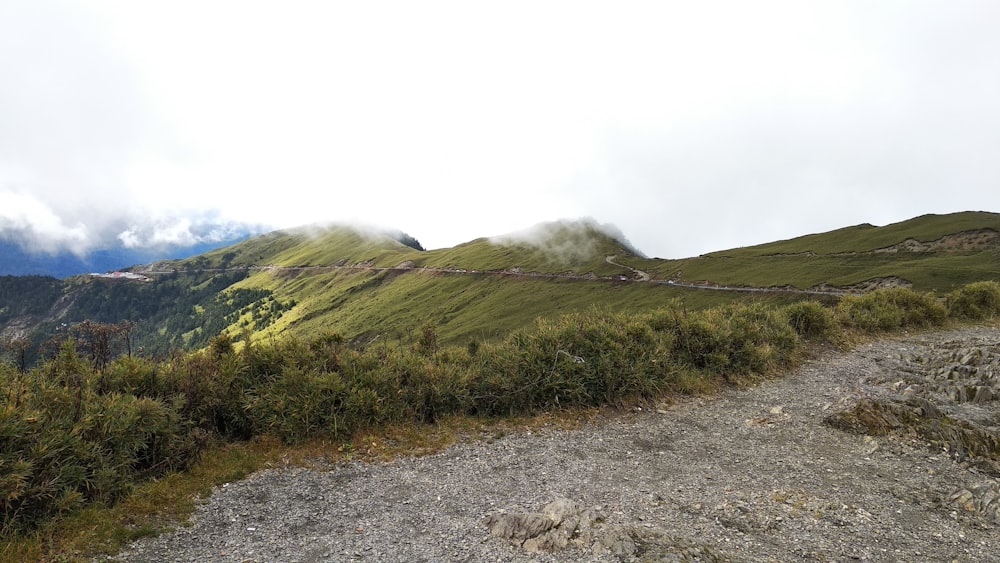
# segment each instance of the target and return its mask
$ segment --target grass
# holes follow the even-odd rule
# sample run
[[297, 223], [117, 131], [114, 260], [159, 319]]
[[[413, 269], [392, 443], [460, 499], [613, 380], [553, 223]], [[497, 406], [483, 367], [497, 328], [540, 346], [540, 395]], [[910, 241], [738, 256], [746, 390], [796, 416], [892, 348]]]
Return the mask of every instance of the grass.
[[710, 256], [660, 263], [638, 264], [659, 278], [676, 278], [695, 282], [708, 281], [721, 285], [759, 287], [790, 286], [800, 289], [806, 289], [822, 284], [845, 287], [876, 278], [899, 277], [911, 283], [916, 290], [946, 292], [968, 283], [983, 280], [1000, 279], [1000, 259], [996, 250], [964, 254], [938, 253], [884, 254], [845, 256]]
[[[442, 343], [451, 344], [496, 340], [516, 329], [530, 327], [536, 317], [550, 317], [598, 306], [639, 314], [680, 298], [691, 311], [746, 298], [737, 294], [686, 290], [655, 284], [516, 277], [473, 272], [502, 271], [517, 267], [526, 272], [588, 274], [611, 278], [632, 273], [605, 261], [606, 256], [615, 255], [618, 262], [651, 273], [656, 280], [676, 279], [730, 286], [811, 288], [823, 283], [844, 288], [878, 278], [902, 278], [915, 290], [945, 293], [969, 283], [1000, 279], [1000, 258], [997, 251], [865, 254], [869, 249], [887, 247], [907, 239], [930, 240], [965, 230], [1000, 229], [1000, 214], [969, 212], [938, 216], [929, 215], [883, 227], [864, 225], [758, 246], [680, 260], [644, 259], [588, 222], [551, 224], [538, 229], [546, 245], [504, 238], [501, 243], [481, 238], [452, 248], [418, 252], [384, 235], [364, 235], [343, 226], [320, 231], [301, 229], [267, 234], [180, 264], [187, 266], [259, 265], [316, 266], [370, 262], [379, 267], [394, 268], [407, 261], [418, 267], [463, 270], [459, 273], [310, 269], [291, 271], [253, 271], [234, 288], [272, 290], [279, 301], [298, 305], [274, 317], [265, 329], [252, 325], [259, 338], [299, 336], [335, 331], [361, 344], [377, 338], [408, 343], [418, 327], [427, 322], [436, 324]], [[237, 319], [226, 331], [235, 336], [244, 330]], [[803, 298], [786, 295], [767, 297], [785, 303]]]
[[1000, 232], [1000, 214], [985, 212], [962, 212], [943, 215], [928, 214], [908, 220], [880, 227], [865, 224], [761, 245], [712, 253], [711, 256], [722, 256], [739, 257], [812, 252], [819, 254], [862, 252], [888, 247], [908, 239], [929, 242], [950, 234], [979, 229], [990, 229]]
[[609, 275], [620, 273], [620, 269], [607, 263], [604, 258], [609, 255], [629, 255], [632, 251], [587, 222], [550, 224], [536, 235], [537, 242], [526, 242], [513, 239], [497, 242], [482, 238], [450, 248], [420, 252], [404, 245], [384, 234], [364, 233], [349, 227], [339, 226], [294, 229], [261, 235], [228, 248], [216, 250], [205, 255], [173, 263], [176, 268], [208, 268], [273, 265], [286, 267], [368, 263], [378, 267], [396, 267], [405, 262], [413, 262], [416, 266], [473, 270], [505, 270], [516, 267], [531, 272], [554, 273], [570, 272]]
[[92, 505], [67, 517], [51, 521], [33, 533], [6, 538], [7, 542], [0, 544], [0, 562], [15, 562], [61, 560], [68, 561], [90, 561], [94, 556], [115, 554], [127, 543], [142, 537], [160, 533], [184, 521], [194, 510], [201, 500], [209, 497], [214, 487], [244, 478], [251, 473], [267, 467], [280, 465], [292, 455], [275, 440], [265, 438], [248, 442], [217, 445], [204, 452], [200, 461], [184, 472], [173, 473], [137, 488], [122, 502], [114, 506]]
[[[742, 384], [777, 374], [800, 361], [810, 342], [848, 341], [851, 334], [870, 335], [904, 329], [942, 326], [951, 319], [991, 319], [1000, 314], [1000, 284], [991, 282], [970, 285], [949, 295], [947, 307], [928, 294], [894, 288], [846, 298], [833, 310], [811, 301], [776, 308], [760, 302], [729, 304], [696, 313], [673, 306], [639, 315], [595, 309], [537, 321], [535, 329], [515, 331], [501, 341], [467, 349], [438, 346], [432, 325], [425, 325], [416, 346], [375, 345], [365, 352], [350, 350], [336, 334], [309, 341], [288, 340], [253, 344], [235, 352], [227, 341], [216, 339], [211, 350], [162, 363], [122, 357], [105, 372], [96, 372], [68, 346], [55, 360], [25, 375], [5, 367], [7, 395], [2, 430], [13, 439], [0, 460], [37, 458], [56, 468], [93, 444], [112, 447], [104, 456], [115, 459], [129, 452], [139, 461], [115, 465], [126, 472], [113, 490], [131, 490], [116, 503], [116, 497], [99, 494], [72, 510], [24, 502], [5, 481], [0, 490], [8, 526], [12, 509], [37, 511], [39, 526], [17, 526], [0, 550], [0, 560], [80, 560], [93, 555], [113, 553], [130, 540], [160, 532], [188, 515], [213, 488], [266, 467], [326, 464], [349, 460], [381, 460], [433, 452], [463, 439], [492, 439], [519, 428], [547, 425], [574, 427], [610, 407], [656, 403], [680, 396], [713, 392], [728, 384]], [[112, 467], [99, 458], [77, 471], [56, 476], [68, 485], [83, 474], [88, 487], [104, 486], [85, 475], [102, 476]], [[210, 430], [216, 441], [188, 465], [190, 438]], [[119, 409], [113, 421], [93, 417], [91, 404]], [[153, 459], [148, 468], [188, 466], [183, 472], [135, 473]], [[47, 476], [38, 481], [30, 471], [24, 474], [28, 486], [50, 486]], [[164, 467], [162, 455], [180, 456]], [[129, 425], [150, 434], [139, 438]], [[22, 436], [18, 427], [39, 434]]]
[[[240, 284], [272, 288], [280, 300], [295, 298], [299, 304], [259, 336], [301, 336], [333, 331], [364, 342], [376, 337], [406, 344], [412, 342], [419, 327], [429, 322], [436, 326], [442, 343], [464, 345], [470, 341], [495, 341], [514, 330], [532, 326], [537, 317], [551, 317], [598, 307], [635, 314], [641, 314], [677, 301], [692, 310], [699, 310], [746, 298], [738, 294], [673, 288], [663, 284], [562, 279], [510, 279], [500, 275], [436, 274], [416, 271], [399, 274], [339, 271], [335, 272], [303, 272], [287, 278], [279, 274], [258, 274]], [[768, 302], [786, 303], [802, 296], [765, 296]]]

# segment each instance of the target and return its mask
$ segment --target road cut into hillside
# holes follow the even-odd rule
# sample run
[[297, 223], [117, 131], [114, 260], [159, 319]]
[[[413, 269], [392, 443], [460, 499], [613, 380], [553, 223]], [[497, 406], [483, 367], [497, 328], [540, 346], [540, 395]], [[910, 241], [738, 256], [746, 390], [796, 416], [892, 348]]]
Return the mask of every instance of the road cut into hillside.
[[1000, 481], [997, 469], [1000, 381], [1000, 329], [983, 328], [903, 335], [864, 345], [851, 352], [825, 352], [784, 377], [747, 388], [728, 389], [716, 396], [681, 400], [675, 404], [608, 415], [574, 430], [543, 429], [459, 444], [437, 454], [382, 463], [351, 462], [318, 469], [292, 468], [268, 470], [220, 488], [198, 509], [189, 526], [129, 545], [118, 559], [130, 561], [989, 561], [997, 561], [996, 541], [1000, 533]]

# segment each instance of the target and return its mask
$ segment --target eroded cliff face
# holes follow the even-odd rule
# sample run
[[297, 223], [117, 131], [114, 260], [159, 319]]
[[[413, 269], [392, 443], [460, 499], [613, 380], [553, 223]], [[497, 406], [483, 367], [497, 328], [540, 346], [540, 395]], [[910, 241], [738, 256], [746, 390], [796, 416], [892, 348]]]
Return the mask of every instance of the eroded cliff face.
[[1000, 233], [992, 229], [979, 229], [947, 235], [934, 241], [923, 242], [910, 238], [888, 247], [874, 250], [875, 253], [918, 252], [970, 252], [986, 250], [993, 248], [1000, 248]]

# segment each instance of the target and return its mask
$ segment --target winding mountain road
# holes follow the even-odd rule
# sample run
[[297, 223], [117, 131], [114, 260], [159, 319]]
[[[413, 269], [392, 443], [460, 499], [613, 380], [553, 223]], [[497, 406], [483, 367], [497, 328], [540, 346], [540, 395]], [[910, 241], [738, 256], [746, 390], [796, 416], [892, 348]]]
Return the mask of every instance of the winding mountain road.
[[638, 277], [637, 281], [642, 281], [646, 282], [651, 281], [651, 277], [648, 273], [626, 265], [619, 263], [615, 261], [616, 255], [610, 255], [605, 258], [606, 263], [629, 270]]
[[205, 272], [220, 273], [238, 271], [288, 272], [314, 272], [344, 270], [383, 272], [391, 271], [457, 275], [495, 275], [524, 278], [547, 279], [567, 279], [589, 281], [612, 281], [659, 284], [673, 287], [702, 290], [740, 292], [749, 293], [789, 293], [815, 295], [840, 296], [863, 293], [859, 291], [832, 289], [800, 289], [788, 287], [767, 287], [723, 286], [706, 283], [695, 283], [655, 279], [649, 273], [616, 261], [617, 255], [609, 255], [604, 258], [607, 263], [631, 272], [632, 276], [598, 276], [591, 274], [525, 272], [518, 268], [503, 270], [484, 270], [426, 267], [411, 265], [401, 265], [393, 267], [376, 266], [366, 263], [300, 266], [277, 266], [273, 265], [253, 266], [239, 266], [223, 268], [206, 268], [159, 270], [153, 269], [140, 271], [146, 275], [167, 275], [177, 273], [200, 273]]

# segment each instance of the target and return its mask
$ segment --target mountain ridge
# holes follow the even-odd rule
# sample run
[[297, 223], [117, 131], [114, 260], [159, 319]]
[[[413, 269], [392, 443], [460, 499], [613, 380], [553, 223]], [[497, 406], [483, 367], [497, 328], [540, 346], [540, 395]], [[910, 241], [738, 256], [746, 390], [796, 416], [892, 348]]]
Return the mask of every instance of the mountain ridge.
[[251, 237], [254, 231], [245, 230], [217, 240], [205, 240], [188, 244], [161, 244], [149, 246], [133, 247], [119, 242], [80, 254], [64, 250], [52, 252], [30, 250], [14, 237], [6, 236], [0, 239], [0, 275], [13, 275], [17, 276], [34, 275], [48, 276], [61, 279], [83, 274], [108, 272], [165, 259], [181, 259], [201, 255], [218, 248], [236, 244]]
[[[888, 227], [857, 226], [744, 249], [678, 260], [647, 259], [592, 220], [551, 222], [515, 235], [479, 238], [447, 249], [419, 250], [397, 240], [409, 236], [342, 226], [297, 228], [263, 234], [187, 259], [156, 262], [129, 270], [150, 275], [150, 282], [80, 276], [33, 285], [49, 289], [29, 295], [18, 278], [0, 277], [0, 333], [28, 336], [41, 351], [43, 342], [67, 326], [86, 320], [104, 323], [137, 322], [137, 342], [153, 355], [202, 348], [221, 333], [231, 338], [278, 338], [335, 333], [361, 345], [371, 341], [406, 341], [425, 324], [435, 327], [443, 343], [495, 340], [515, 330], [530, 330], [537, 319], [598, 307], [637, 314], [679, 299], [692, 310], [748, 298], [786, 302], [807, 299], [837, 299], [837, 291], [857, 291], [891, 283], [925, 291], [947, 291], [974, 281], [1000, 279], [1000, 238], [987, 239], [977, 248], [928, 247], [918, 252], [906, 240], [920, 240], [943, 233], [994, 232], [1000, 215], [980, 212], [921, 217]], [[896, 252], [807, 254], [805, 250], [883, 248], [887, 232]], [[874, 239], [857, 239], [858, 232], [879, 233]]]

